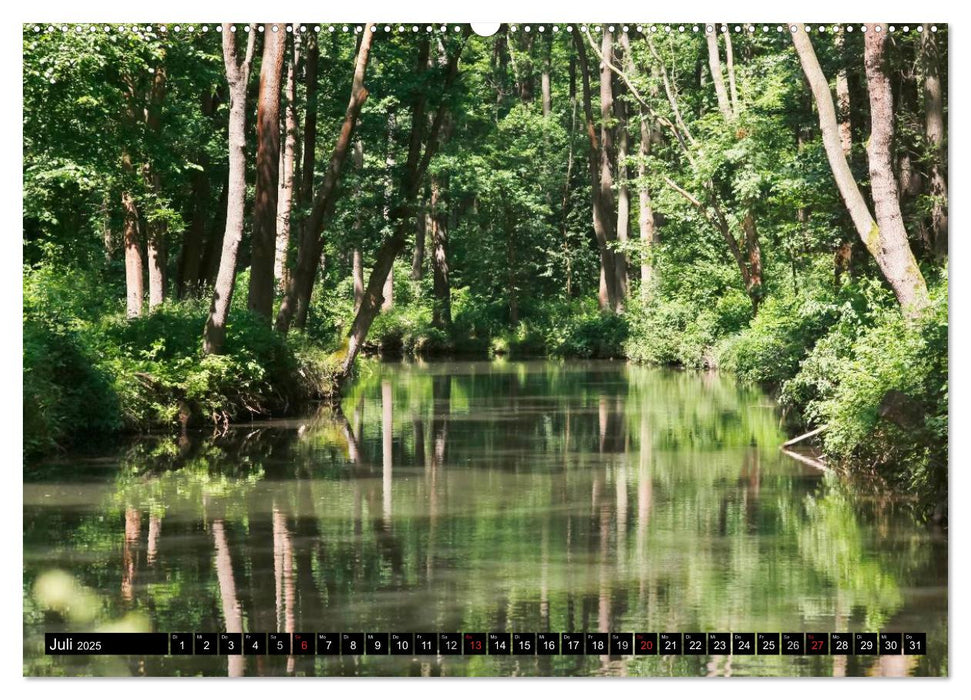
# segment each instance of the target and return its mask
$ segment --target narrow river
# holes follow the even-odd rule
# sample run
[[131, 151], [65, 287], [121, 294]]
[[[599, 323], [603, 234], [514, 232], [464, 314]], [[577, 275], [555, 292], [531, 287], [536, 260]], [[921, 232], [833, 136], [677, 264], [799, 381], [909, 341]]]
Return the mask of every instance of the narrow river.
[[[939, 675], [947, 672], [947, 538], [913, 522], [902, 503], [862, 494], [780, 453], [780, 415], [768, 396], [724, 376], [633, 367], [619, 362], [536, 362], [377, 364], [366, 369], [337, 412], [325, 409], [304, 418], [236, 426], [225, 434], [145, 438], [33, 467], [24, 476], [24, 672], [33, 675], [784, 675]], [[172, 632], [771, 632], [897, 631], [927, 633], [927, 656], [284, 656], [44, 657], [44, 631], [109, 629]]]

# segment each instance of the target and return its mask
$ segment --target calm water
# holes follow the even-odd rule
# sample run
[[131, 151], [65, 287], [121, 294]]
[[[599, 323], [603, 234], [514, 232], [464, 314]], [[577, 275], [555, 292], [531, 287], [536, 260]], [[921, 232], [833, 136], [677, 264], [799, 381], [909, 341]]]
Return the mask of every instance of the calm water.
[[[781, 454], [780, 416], [767, 396], [717, 375], [629, 367], [621, 363], [463, 362], [375, 366], [355, 384], [341, 411], [238, 427], [223, 435], [144, 440], [99, 453], [72, 456], [24, 474], [24, 672], [31, 675], [924, 675], [947, 674], [947, 538], [914, 523], [900, 504], [864, 495]], [[928, 637], [927, 657], [315, 657], [44, 657], [43, 631], [97, 629], [160, 631], [682, 631], [924, 631]]]

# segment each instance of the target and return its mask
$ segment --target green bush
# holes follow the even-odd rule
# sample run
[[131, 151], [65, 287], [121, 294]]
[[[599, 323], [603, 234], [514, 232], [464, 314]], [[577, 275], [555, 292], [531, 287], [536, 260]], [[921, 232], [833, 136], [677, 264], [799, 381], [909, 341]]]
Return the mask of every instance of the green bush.
[[[859, 328], [859, 333], [847, 343], [846, 328], [835, 329], [830, 340], [819, 343], [796, 379], [801, 386], [811, 384], [817, 387], [817, 396], [807, 404], [806, 414], [815, 424], [829, 426], [823, 437], [825, 451], [836, 459], [870, 467], [892, 484], [905, 485], [914, 493], [922, 495], [920, 505], [923, 515], [946, 518], [948, 447], [948, 335], [946, 281], [934, 290], [931, 305], [918, 320], [906, 320], [894, 307], [873, 314], [871, 326]], [[848, 348], [842, 356], [833, 350]], [[821, 373], [828, 375], [823, 384]]]
[[712, 367], [716, 364], [711, 349], [716, 339], [716, 333], [720, 318], [712, 310], [700, 310], [688, 302], [680, 299], [663, 300], [655, 298], [643, 304], [634, 303], [629, 310], [629, 338], [625, 345], [626, 356], [634, 362], [661, 365], [674, 365], [686, 367]]
[[786, 295], [781, 293], [767, 299], [747, 328], [721, 342], [716, 350], [720, 367], [732, 372], [743, 380], [774, 386], [795, 375], [803, 359], [816, 342], [837, 319], [839, 307], [824, 295], [820, 298]]

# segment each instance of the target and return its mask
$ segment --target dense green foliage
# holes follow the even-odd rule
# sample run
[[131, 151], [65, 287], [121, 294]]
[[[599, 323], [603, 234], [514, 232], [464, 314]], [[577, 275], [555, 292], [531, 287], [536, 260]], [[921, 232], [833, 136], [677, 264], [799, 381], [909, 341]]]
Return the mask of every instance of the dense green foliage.
[[93, 314], [84, 310], [88, 300], [96, 307], [101, 292], [84, 271], [74, 270], [67, 277], [43, 267], [25, 272], [24, 333], [24, 393], [25, 453], [35, 455], [68, 445], [81, 436], [88, 440], [100, 433], [119, 431], [174, 430], [182, 425], [206, 422], [218, 427], [229, 421], [279, 413], [330, 393], [331, 359], [320, 347], [294, 336], [287, 343], [241, 308], [228, 328], [226, 354], [203, 356], [198, 339], [207, 308], [196, 302], [168, 303], [147, 317], [128, 321], [121, 309]]
[[[24, 384], [25, 450], [36, 455], [96, 432], [177, 427], [187, 421], [224, 421], [291, 411], [305, 399], [326, 395], [355, 317], [354, 253], [363, 261], [363, 284], [402, 207], [415, 211], [414, 233], [393, 267], [393, 293], [364, 340], [365, 351], [390, 356], [500, 355], [630, 359], [635, 362], [724, 370], [777, 391], [794, 428], [828, 426], [819, 445], [829, 462], [867, 468], [920, 494], [930, 509], [945, 501], [947, 460], [947, 318], [946, 231], [942, 250], [934, 212], [946, 197], [928, 185], [934, 172], [946, 171], [946, 147], [935, 146], [925, 125], [930, 75], [941, 77], [944, 124], [947, 116], [947, 31], [936, 32], [936, 49], [918, 32], [895, 32], [886, 53], [896, 110], [893, 157], [906, 233], [934, 301], [921, 317], [905, 320], [870, 253], [863, 246], [833, 180], [813, 101], [788, 33], [719, 26], [715, 63], [728, 92], [718, 99], [705, 32], [659, 26], [641, 31], [559, 25], [542, 33], [508, 25], [488, 39], [449, 29], [377, 26], [365, 81], [369, 94], [353, 133], [363, 158], [347, 158], [323, 232], [323, 249], [306, 321], [284, 336], [247, 311], [255, 175], [256, 108], [248, 110], [246, 221], [224, 355], [204, 356], [199, 342], [212, 295], [226, 215], [228, 101], [220, 35], [190, 24], [174, 29], [73, 26], [68, 32], [24, 27]], [[289, 271], [344, 116], [359, 31], [306, 26], [293, 83], [298, 161], [285, 262]], [[870, 116], [861, 33], [813, 33], [821, 69], [830, 80], [845, 75], [847, 161], [872, 210], [867, 152]], [[136, 209], [138, 254], [159, 254], [164, 302], [137, 319], [124, 318], [126, 206]], [[597, 297], [606, 253], [621, 257], [630, 284], [619, 314]], [[612, 176], [610, 219], [623, 229], [603, 245], [594, 234], [592, 200], [605, 163]], [[409, 155], [433, 145], [414, 142], [416, 104], [438, 146], [421, 182], [407, 182]], [[309, 114], [318, 118], [313, 162], [302, 161]], [[448, 56], [461, 50], [455, 83], [441, 90]], [[306, 59], [311, 45], [320, 53], [315, 98]], [[609, 44], [617, 72], [601, 71], [599, 53]], [[444, 262], [449, 277], [444, 293], [436, 280]], [[259, 76], [261, 38], [250, 75]], [[599, 102], [607, 80], [613, 106]]]

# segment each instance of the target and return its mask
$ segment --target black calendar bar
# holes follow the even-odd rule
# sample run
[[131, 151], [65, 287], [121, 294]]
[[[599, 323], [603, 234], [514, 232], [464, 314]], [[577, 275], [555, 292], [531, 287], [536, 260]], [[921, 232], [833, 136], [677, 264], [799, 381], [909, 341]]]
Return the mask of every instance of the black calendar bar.
[[45, 654], [51, 655], [169, 655], [169, 635], [164, 633], [45, 633]]
[[231, 633], [179, 632], [175, 633], [45, 633], [45, 654], [52, 655], [332, 655], [354, 656], [391, 654], [400, 656], [473, 655], [505, 656], [560, 655], [630, 656], [639, 655], [872, 655], [926, 655], [926, 633], [906, 632], [857, 633], [785, 632], [690, 632], [682, 633], [660, 632], [573, 632], [559, 633], [507, 632], [415, 633], [384, 632], [298, 633], [263, 632]]

